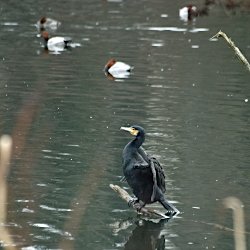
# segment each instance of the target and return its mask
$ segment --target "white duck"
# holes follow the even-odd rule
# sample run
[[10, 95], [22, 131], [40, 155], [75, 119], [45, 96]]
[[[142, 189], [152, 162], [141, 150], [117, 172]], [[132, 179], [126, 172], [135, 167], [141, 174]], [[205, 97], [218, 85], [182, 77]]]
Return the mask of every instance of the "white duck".
[[66, 49], [67, 48], [71, 47], [70, 44], [72, 41], [73, 40], [69, 37], [62, 37], [58, 36], [50, 38], [49, 35], [49, 34], [47, 31], [43, 31], [41, 35], [44, 39], [45, 44], [45, 48], [51, 51], [62, 51]]
[[128, 78], [132, 69], [133, 68], [129, 65], [123, 62], [117, 61], [116, 60], [112, 58], [106, 64], [104, 68], [105, 73], [108, 74], [109, 74], [115, 78]]
[[36, 24], [37, 28], [42, 31], [42, 30], [46, 30], [47, 29], [51, 31], [55, 31], [61, 24], [62, 23], [54, 19], [50, 18], [43, 16], [45, 17], [40, 18]]
[[210, 2], [213, 0], [206, 0], [205, 3], [205, 5], [201, 8], [198, 9], [197, 7], [191, 4], [188, 5], [180, 9], [179, 10], [179, 16], [181, 20], [186, 22], [191, 20], [199, 16], [201, 16], [208, 15], [209, 11], [209, 5], [213, 4]]
[[180, 19], [186, 22], [189, 20], [192, 20], [193, 17], [197, 16], [197, 7], [192, 5], [188, 5], [180, 9], [179, 10], [179, 15]]

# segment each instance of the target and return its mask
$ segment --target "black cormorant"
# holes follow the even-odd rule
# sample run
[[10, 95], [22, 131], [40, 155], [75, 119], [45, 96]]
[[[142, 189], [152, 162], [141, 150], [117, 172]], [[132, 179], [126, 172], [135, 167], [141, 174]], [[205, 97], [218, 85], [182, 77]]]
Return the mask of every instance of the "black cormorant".
[[142, 145], [145, 139], [145, 132], [143, 128], [139, 126], [133, 126], [129, 127], [121, 127], [121, 129], [129, 132], [136, 137], [126, 145], [123, 151], [123, 171], [125, 178], [127, 181], [137, 199], [136, 201], [139, 205], [138, 206], [138, 211], [147, 204], [153, 203], [158, 201], [168, 210], [167, 215], [169, 216], [173, 216], [179, 212], [177, 209], [164, 198], [165, 186], [165, 177], [163, 169], [157, 159], [148, 155], [142, 147]]

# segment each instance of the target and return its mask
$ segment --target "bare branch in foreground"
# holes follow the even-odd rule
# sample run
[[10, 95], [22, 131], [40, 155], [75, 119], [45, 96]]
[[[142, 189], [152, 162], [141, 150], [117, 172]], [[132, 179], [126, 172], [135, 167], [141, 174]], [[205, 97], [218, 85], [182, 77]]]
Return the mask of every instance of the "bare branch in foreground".
[[[131, 205], [137, 212], [136, 208], [136, 205], [130, 202], [134, 200], [126, 191], [117, 185], [109, 184], [110, 188], [114, 190], [114, 191], [118, 193], [118, 194], [127, 204], [131, 203]], [[162, 213], [156, 210], [143, 207], [140, 211], [143, 214], [149, 216], [157, 216], [159, 218], [169, 219], [169, 217]]]
[[250, 65], [248, 61], [242, 53], [238, 47], [236, 47], [234, 43], [224, 32], [220, 31], [215, 35], [210, 39], [212, 39], [222, 37], [224, 38], [229, 45], [234, 51], [237, 56], [240, 60], [247, 68], [250, 72]]

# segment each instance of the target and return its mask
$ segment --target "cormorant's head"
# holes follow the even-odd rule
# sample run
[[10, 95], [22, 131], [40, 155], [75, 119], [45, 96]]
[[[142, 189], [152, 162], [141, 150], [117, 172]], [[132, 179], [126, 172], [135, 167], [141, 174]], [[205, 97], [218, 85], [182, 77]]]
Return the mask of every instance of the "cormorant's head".
[[145, 133], [144, 129], [142, 127], [135, 125], [134, 125], [130, 127], [122, 127], [119, 129], [124, 130], [130, 132], [130, 134], [134, 135], [135, 136], [144, 135]]

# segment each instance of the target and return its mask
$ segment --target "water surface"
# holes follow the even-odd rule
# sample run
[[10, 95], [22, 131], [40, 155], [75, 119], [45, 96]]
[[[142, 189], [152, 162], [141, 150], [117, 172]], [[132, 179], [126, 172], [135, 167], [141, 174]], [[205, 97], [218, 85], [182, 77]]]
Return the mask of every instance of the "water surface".
[[[249, 103], [250, 95], [249, 74], [222, 40], [212, 41], [208, 39], [221, 29], [232, 37], [249, 59], [249, 36], [247, 32], [250, 16], [246, 13], [228, 15], [218, 5], [211, 10], [210, 15], [189, 23], [182, 23], [178, 17], [178, 10], [183, 1], [78, 1], [48, 1], [38, 2], [26, 1], [3, 1], [1, 8], [0, 29], [2, 36], [0, 43], [1, 100], [0, 111], [1, 116], [0, 127], [1, 134], [7, 133], [13, 135], [14, 147], [9, 178], [7, 226], [17, 247], [23, 249], [211, 249], [234, 249], [233, 233], [216, 227], [213, 223], [233, 228], [231, 214], [222, 207], [222, 200], [228, 196], [237, 196], [244, 204], [246, 228], [249, 248], [249, 232], [250, 184], [249, 179], [250, 145], [249, 128], [250, 112]], [[119, 130], [120, 126], [139, 124], [147, 130], [146, 150], [157, 157], [164, 167], [167, 177], [167, 196], [182, 213], [168, 223], [142, 220], [108, 187], [110, 183], [127, 187], [126, 183], [121, 183], [121, 153], [124, 146], [132, 138]], [[42, 41], [34, 24], [43, 14], [63, 22], [54, 35], [70, 36], [80, 47], [54, 54], [44, 50]], [[134, 69], [129, 78], [113, 81], [107, 78], [102, 70], [110, 56], [133, 65]], [[154, 204], [157, 209], [162, 210], [160, 204]]]

